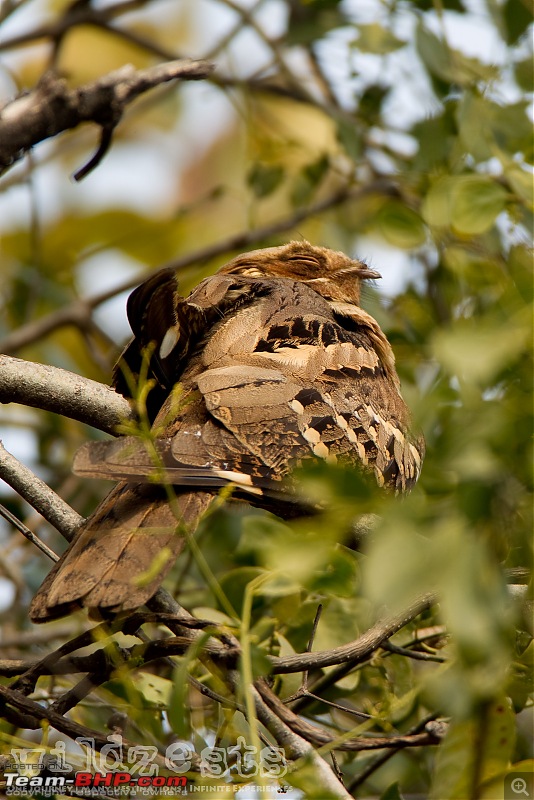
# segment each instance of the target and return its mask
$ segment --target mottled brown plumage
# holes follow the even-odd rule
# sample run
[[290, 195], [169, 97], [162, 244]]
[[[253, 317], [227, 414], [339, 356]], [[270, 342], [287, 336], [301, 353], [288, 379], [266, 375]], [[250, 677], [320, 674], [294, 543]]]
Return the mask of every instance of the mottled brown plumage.
[[[133, 436], [87, 445], [76, 455], [75, 470], [77, 474], [121, 480], [86, 522], [75, 541], [44, 582], [32, 604], [31, 615], [36, 623], [60, 616], [79, 604], [109, 611], [135, 609], [153, 595], [184, 545], [183, 525], [192, 531], [218, 488], [231, 482], [253, 502], [264, 504], [274, 497], [278, 514], [292, 504], [280, 481], [297, 464], [310, 457], [355, 464], [373, 473], [379, 485], [398, 491], [408, 490], [417, 479], [424, 450], [423, 441], [409, 435], [409, 414], [401, 395], [392, 350], [377, 322], [359, 307], [361, 281], [380, 275], [344, 255], [300, 241], [240, 255], [184, 298], [179, 295], [176, 272], [167, 269], [152, 276], [133, 293], [128, 302], [128, 315], [134, 335], [115, 370], [114, 387], [129, 397], [132, 383], [142, 374], [143, 354], [151, 347], [148, 375], [155, 383], [147, 407], [156, 435], [152, 446]], [[174, 386], [178, 380], [182, 388], [181, 403], [177, 411]]]

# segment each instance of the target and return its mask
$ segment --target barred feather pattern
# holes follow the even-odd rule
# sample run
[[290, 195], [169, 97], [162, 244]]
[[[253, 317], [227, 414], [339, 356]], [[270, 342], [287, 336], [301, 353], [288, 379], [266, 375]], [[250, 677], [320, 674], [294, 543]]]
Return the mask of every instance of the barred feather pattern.
[[[295, 502], [283, 481], [293, 467], [309, 457], [356, 465], [373, 474], [379, 485], [401, 493], [411, 488], [419, 476], [425, 443], [410, 433], [409, 413], [401, 395], [392, 349], [376, 321], [359, 306], [361, 281], [381, 277], [362, 263], [339, 253], [303, 241], [242, 254], [197, 286], [186, 299], [179, 294], [176, 272], [167, 269], [153, 275], [130, 296], [127, 312], [134, 335], [115, 368], [114, 387], [128, 397], [141, 372], [145, 352], [151, 352], [148, 375], [155, 383], [147, 408], [156, 434], [151, 448], [134, 436], [85, 445], [76, 455], [74, 469], [77, 474], [121, 481], [94, 512], [37, 593], [30, 612], [35, 623], [58, 617], [81, 605], [115, 613], [136, 608], [151, 598], [183, 547], [185, 530], [193, 531], [217, 490], [230, 482], [253, 503], [264, 505], [271, 499], [280, 515]], [[174, 387], [179, 381], [181, 396], [177, 411]], [[155, 474], [172, 492], [155, 483]]]

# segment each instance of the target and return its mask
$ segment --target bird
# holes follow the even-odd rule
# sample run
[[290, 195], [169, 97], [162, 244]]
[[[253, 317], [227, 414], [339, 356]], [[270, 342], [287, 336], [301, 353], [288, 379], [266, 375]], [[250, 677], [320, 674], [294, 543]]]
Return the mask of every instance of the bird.
[[304, 240], [239, 254], [185, 296], [180, 295], [177, 271], [169, 267], [153, 274], [130, 295], [126, 308], [133, 335], [115, 366], [112, 387], [131, 400], [139, 385], [151, 388], [146, 395], [145, 416], [150, 436], [120, 436], [114, 440], [85, 443], [75, 456], [73, 468], [77, 475], [115, 480], [117, 484], [82, 525], [72, 543], [43, 582], [30, 607], [30, 618], [37, 623], [61, 617], [82, 606], [108, 615], [134, 611], [152, 598], [220, 488], [229, 485], [252, 504], [267, 507], [270, 499], [281, 517], [295, 505], [286, 481], [296, 466], [309, 459], [352, 465], [373, 476], [378, 486], [398, 494], [411, 490], [419, 475], [425, 450], [424, 437], [411, 431], [410, 413], [402, 397], [392, 348], [377, 321], [359, 305], [362, 283], [380, 278], [380, 274], [359, 260]]

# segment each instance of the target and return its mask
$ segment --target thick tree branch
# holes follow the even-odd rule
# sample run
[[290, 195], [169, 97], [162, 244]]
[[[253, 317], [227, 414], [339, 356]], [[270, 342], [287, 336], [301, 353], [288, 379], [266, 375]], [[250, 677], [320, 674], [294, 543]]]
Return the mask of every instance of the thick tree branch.
[[342, 785], [331, 768], [307, 740], [296, 733], [269, 707], [256, 687], [251, 687], [255, 703], [256, 711], [258, 718], [274, 737], [279, 745], [283, 747], [288, 757], [293, 760], [307, 758], [313, 763], [316, 770], [315, 778], [318, 784], [316, 787], [317, 791], [324, 790], [325, 796], [342, 800], [350, 800], [352, 797]]
[[[107, 386], [58, 368], [24, 361], [0, 354], [0, 402], [5, 403], [15, 402], [53, 412], [78, 420], [111, 434], [120, 422], [132, 417], [132, 409], [126, 400]], [[0, 443], [0, 477], [34, 508], [70, 542], [83, 519], [45, 483], [7, 451]]]
[[100, 126], [103, 132], [101, 146], [89, 164], [78, 173], [78, 177], [82, 177], [99, 162], [110, 144], [112, 130], [120, 120], [127, 105], [141, 94], [162, 83], [177, 79], [194, 80], [205, 78], [213, 69], [213, 65], [203, 61], [179, 60], [136, 71], [132, 65], [127, 65], [84, 86], [70, 89], [65, 80], [50, 72], [45, 73], [36, 88], [28, 94], [17, 98], [0, 110], [0, 175], [34, 145], [63, 131], [74, 128], [84, 122], [93, 122]]
[[117, 425], [133, 417], [133, 411], [127, 400], [108, 386], [56, 367], [26, 361], [0, 354], [0, 403], [13, 402], [57, 413], [84, 423], [108, 433], [114, 433]]

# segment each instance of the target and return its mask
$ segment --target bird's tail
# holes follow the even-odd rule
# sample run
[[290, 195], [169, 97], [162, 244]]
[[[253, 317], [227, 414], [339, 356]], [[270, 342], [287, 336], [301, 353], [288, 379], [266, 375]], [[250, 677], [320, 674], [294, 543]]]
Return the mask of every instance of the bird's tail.
[[184, 546], [187, 533], [194, 531], [202, 514], [208, 507], [213, 497], [212, 493], [204, 491], [178, 493], [171, 502], [163, 487], [123, 482], [117, 485], [82, 526], [70, 546], [49, 574], [38, 591], [30, 607], [30, 619], [37, 624], [66, 615], [77, 607], [97, 608], [106, 614], [132, 610], [144, 604], [157, 590]]

